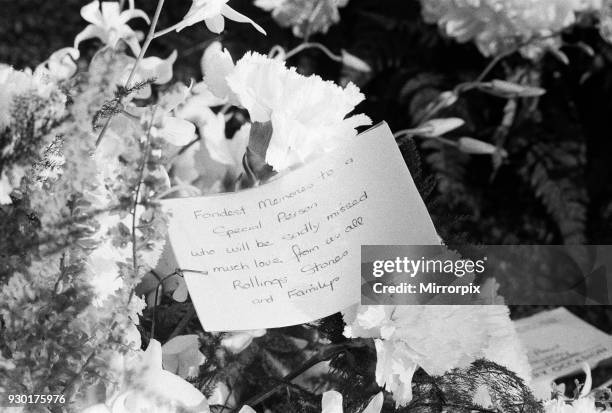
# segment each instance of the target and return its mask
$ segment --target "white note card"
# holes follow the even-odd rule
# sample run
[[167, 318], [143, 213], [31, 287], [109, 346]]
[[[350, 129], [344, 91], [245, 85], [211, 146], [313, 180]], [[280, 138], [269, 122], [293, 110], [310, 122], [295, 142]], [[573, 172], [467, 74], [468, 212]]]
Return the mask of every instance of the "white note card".
[[388, 126], [383, 123], [357, 136], [349, 145], [339, 148], [262, 186], [238, 192], [211, 196], [165, 200], [164, 209], [171, 214], [169, 222], [169, 239], [178, 266], [185, 270], [196, 270], [202, 273], [184, 271], [185, 280], [200, 321], [206, 331], [230, 331], [280, 327], [308, 322], [330, 315], [360, 301], [360, 245], [365, 244], [440, 244], [440, 240]]
[[533, 379], [537, 382], [548, 383], [558, 378], [575, 373], [581, 370], [581, 363], [586, 362], [593, 369], [602, 361], [612, 357], [612, 336], [601, 331], [571, 313], [566, 309], [562, 307], [556, 309], [542, 312], [527, 318], [517, 320], [515, 324], [518, 334], [526, 349], [529, 362], [531, 366]]

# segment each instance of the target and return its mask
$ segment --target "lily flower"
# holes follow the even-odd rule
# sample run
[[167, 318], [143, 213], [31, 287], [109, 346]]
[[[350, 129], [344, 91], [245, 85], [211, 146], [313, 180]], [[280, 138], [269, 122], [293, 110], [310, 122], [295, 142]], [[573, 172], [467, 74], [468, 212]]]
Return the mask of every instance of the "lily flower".
[[120, 40], [125, 41], [135, 55], [139, 54], [141, 49], [136, 32], [129, 27], [126, 23], [133, 18], [141, 18], [150, 23], [149, 19], [145, 12], [138, 9], [130, 8], [124, 11], [120, 10], [119, 3], [115, 2], [95, 0], [81, 8], [81, 16], [90, 24], [75, 37], [74, 48], [77, 48], [82, 41], [93, 38], [98, 38], [107, 45], [114, 49]]
[[203, 21], [209, 30], [214, 33], [219, 34], [224, 30], [225, 24], [225, 18], [242, 23], [249, 23], [258, 31], [265, 35], [265, 30], [251, 19], [228, 6], [227, 4], [229, 0], [193, 0], [192, 6], [181, 22], [173, 27], [177, 32], [187, 27]]

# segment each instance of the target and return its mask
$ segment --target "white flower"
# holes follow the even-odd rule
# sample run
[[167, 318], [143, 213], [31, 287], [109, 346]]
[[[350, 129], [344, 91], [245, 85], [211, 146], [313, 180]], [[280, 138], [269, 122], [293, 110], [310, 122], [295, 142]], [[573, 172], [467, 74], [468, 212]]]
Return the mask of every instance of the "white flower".
[[180, 23], [175, 28], [177, 32], [187, 27], [203, 21], [211, 32], [219, 34], [224, 30], [225, 22], [224, 17], [234, 21], [242, 23], [249, 23], [265, 36], [266, 32], [252, 20], [246, 16], [238, 12], [227, 5], [229, 0], [193, 0], [192, 5], [188, 12]]
[[123, 286], [123, 282], [120, 276], [117, 262], [122, 260], [122, 254], [109, 244], [105, 243], [97, 247], [88, 258], [87, 265], [90, 275], [90, 284], [94, 291], [95, 296], [93, 301], [95, 306], [100, 306], [107, 297]]
[[466, 122], [459, 118], [442, 118], [438, 119], [432, 119], [424, 123], [415, 129], [415, 134], [417, 134], [426, 137], [437, 137], [443, 135], [464, 125]]
[[[160, 99], [160, 105], [154, 112], [153, 126], [151, 132], [153, 136], [162, 138], [172, 145], [179, 146], [185, 146], [196, 138], [195, 130], [195, 125], [191, 122], [173, 114], [176, 109], [183, 103], [190, 93], [190, 88], [183, 85], [176, 90], [167, 94]], [[142, 120], [148, 120], [149, 116], [146, 112]]]
[[[0, 65], [0, 132], [10, 124], [11, 110], [14, 97], [25, 93], [34, 92], [40, 97], [46, 99], [50, 97], [52, 91], [57, 90], [57, 86], [52, 82], [50, 82], [47, 76], [41, 71], [34, 73], [29, 69], [18, 71], [9, 66], [4, 65]], [[4, 148], [3, 151], [11, 150], [13, 148]]]
[[[165, 60], [154, 56], [142, 59], [137, 68], [131, 84], [127, 87], [132, 87], [136, 84], [150, 79], [154, 79], [153, 83], [159, 85], [165, 84], [172, 80], [173, 74], [173, 65], [178, 56], [175, 49]], [[148, 83], [147, 85], [135, 93], [134, 97], [141, 99], [148, 99], [151, 95], [151, 88]], [[126, 67], [124, 71], [123, 76], [119, 79], [119, 83], [123, 86], [127, 80], [135, 62]]]
[[360, 306], [351, 308], [344, 312], [346, 326], [344, 336], [375, 338], [378, 361], [376, 371], [376, 382], [391, 391], [398, 405], [405, 405], [411, 400], [411, 378], [415, 368], [420, 365], [430, 375], [440, 375], [453, 368], [465, 367], [478, 358], [486, 358], [510, 369], [528, 382], [530, 378], [530, 371], [527, 359], [509, 318], [507, 307], [502, 306]]
[[229, 98], [235, 102], [235, 97], [232, 92], [227, 83], [226, 77], [234, 70], [235, 66], [232, 57], [226, 49], [223, 49], [220, 42], [212, 42], [206, 49], [203, 54], [201, 61], [201, 67], [204, 78], [204, 82], [208, 87], [211, 92], [219, 98], [225, 100]]
[[12, 202], [10, 195], [14, 188], [19, 187], [21, 180], [25, 174], [25, 169], [21, 167], [15, 166], [9, 171], [5, 170], [4, 169], [0, 175], [0, 205], [4, 204], [8, 204]]
[[71, 47], [66, 47], [56, 51], [44, 62], [39, 65], [36, 70], [37, 72], [44, 70], [48, 73], [51, 78], [58, 80], [62, 80], [70, 78], [76, 73], [77, 69], [76, 59], [77, 61], [80, 57], [80, 53], [78, 49]]
[[593, 397], [584, 397], [571, 402], [567, 402], [562, 399], [549, 400], [544, 403], [544, 412], [547, 413], [603, 413], [603, 411], [595, 406], [595, 401]]
[[137, 359], [133, 368], [139, 374], [135, 375], [135, 382], [126, 386], [116, 395], [108, 400], [106, 404], [100, 404], [89, 407], [85, 412], [90, 413], [107, 413], [173, 412], [210, 413], [207, 400], [202, 393], [191, 384], [179, 377], [167, 371], [162, 369], [162, 348], [159, 342], [152, 338], [147, 349]]
[[406, 406], [412, 399], [412, 377], [418, 366], [415, 360], [418, 360], [418, 353], [414, 352], [406, 342], [399, 340], [386, 340], [376, 339], [375, 344], [377, 355], [377, 361], [375, 374], [376, 382], [388, 391], [392, 393], [397, 406]]
[[255, 0], [255, 5], [267, 11], [270, 11], [274, 20], [282, 27], [291, 27], [294, 35], [298, 37], [304, 37], [310, 34], [317, 33], [326, 33], [331, 25], [337, 23], [340, 19], [339, 8], [347, 6], [348, 0], [321, 0], [317, 1], [307, 0]]
[[252, 342], [254, 338], [261, 337], [266, 334], [266, 329], [261, 329], [259, 330], [250, 330], [230, 332], [223, 338], [221, 342], [221, 346], [225, 347], [228, 351], [234, 354], [237, 354], [245, 350]]
[[195, 377], [198, 375], [199, 367], [205, 360], [204, 355], [199, 350], [199, 341], [197, 335], [193, 334], [191, 335], [184, 335], [175, 337], [171, 339], [162, 346], [162, 361], [164, 369], [185, 378], [190, 377]]
[[[343, 413], [342, 396], [339, 392], [332, 390], [324, 393], [322, 397], [322, 413]], [[380, 392], [375, 396], [373, 397], [361, 413], [379, 413], [382, 408], [384, 400], [384, 396], [382, 392]]]
[[279, 171], [335, 148], [342, 143], [350, 140], [357, 134], [356, 127], [371, 124], [370, 119], [364, 115], [356, 115], [345, 118], [364, 97], [356, 86], [350, 83], [344, 89], [329, 81], [325, 81], [316, 75], [306, 77], [298, 74], [294, 68], [287, 68], [283, 62], [255, 53], [247, 53], [236, 65], [235, 69], [226, 77], [228, 85], [242, 106], [246, 108], [253, 122], [264, 122], [271, 121], [273, 129], [271, 140], [266, 155], [266, 162]]
[[98, 38], [105, 44], [114, 49], [120, 40], [124, 40], [136, 56], [140, 53], [140, 46], [137, 34], [125, 23], [134, 18], [141, 18], [150, 23], [149, 19], [145, 12], [141, 10], [130, 8], [124, 11], [120, 10], [118, 2], [110, 1], [102, 1], [95, 0], [81, 8], [81, 16], [90, 24], [75, 37], [74, 47], [77, 48], [82, 41], [93, 38]]
[[482, 53], [487, 56], [503, 53], [526, 41], [536, 38], [548, 37], [520, 49], [526, 57], [534, 58], [539, 56], [543, 49], [550, 47], [557, 48], [560, 44], [559, 37], [549, 37], [575, 22], [577, 13], [597, 5], [595, 1], [566, 0], [421, 0], [424, 19], [431, 23], [437, 23], [445, 34], [456, 39], [460, 42], [474, 41]]
[[561, 389], [561, 394], [557, 394], [558, 398], [546, 401], [544, 404], [545, 413], [599, 413], [604, 411], [595, 406], [595, 398], [590, 394], [592, 386], [592, 379], [590, 366], [585, 362], [581, 365], [586, 376], [585, 381], [579, 394], [576, 399], [569, 399], [563, 396], [564, 386]]
[[211, 110], [208, 121], [201, 126], [200, 129], [205, 145], [212, 159], [228, 167], [232, 176], [237, 176], [242, 170], [242, 160], [247, 148], [251, 126], [250, 124], [244, 124], [234, 135], [231, 140], [226, 138], [225, 127], [225, 116], [221, 113], [214, 114]]

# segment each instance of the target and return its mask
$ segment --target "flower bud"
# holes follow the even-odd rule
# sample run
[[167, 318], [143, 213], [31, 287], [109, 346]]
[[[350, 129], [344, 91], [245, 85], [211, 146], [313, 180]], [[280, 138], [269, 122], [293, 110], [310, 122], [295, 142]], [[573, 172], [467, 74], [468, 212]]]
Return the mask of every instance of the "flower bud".
[[459, 118], [440, 118], [438, 119], [432, 119], [424, 123], [415, 129], [415, 134], [426, 137], [437, 137], [445, 134], [464, 125], [465, 122]]
[[483, 141], [468, 137], [463, 137], [458, 140], [458, 144], [457, 148], [464, 153], [482, 155], [491, 155], [497, 152], [501, 153], [504, 158], [507, 155], [505, 150], [499, 149], [495, 146], [489, 143]]
[[371, 68], [366, 62], [354, 55], [350, 53], [343, 49], [341, 52], [342, 60], [343, 65], [345, 66], [361, 72], [371, 72]]
[[496, 80], [479, 85], [479, 89], [496, 96], [506, 98], [531, 97], [539, 97], [547, 92], [543, 89], [538, 87], [522, 85], [504, 80]]

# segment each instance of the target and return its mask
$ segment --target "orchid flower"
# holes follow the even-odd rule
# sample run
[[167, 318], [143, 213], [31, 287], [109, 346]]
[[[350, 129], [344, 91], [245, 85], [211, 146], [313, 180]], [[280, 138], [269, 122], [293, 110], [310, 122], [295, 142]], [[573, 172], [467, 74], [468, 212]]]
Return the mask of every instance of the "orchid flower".
[[58, 80], [62, 80], [70, 78], [76, 73], [77, 69], [76, 59], [77, 61], [80, 57], [80, 53], [78, 49], [71, 47], [65, 47], [54, 52], [46, 61], [42, 63], [36, 68], [36, 72], [44, 71], [52, 78]]
[[186, 27], [196, 24], [203, 21], [209, 30], [214, 33], [219, 34], [224, 30], [225, 22], [224, 17], [234, 21], [242, 23], [249, 23], [265, 36], [265, 30], [251, 19], [228, 6], [227, 4], [229, 0], [193, 0], [192, 6], [181, 22], [172, 27], [178, 32]]
[[120, 10], [119, 3], [115, 2], [95, 0], [81, 8], [81, 16], [90, 24], [75, 37], [74, 48], [77, 48], [82, 41], [93, 38], [98, 38], [111, 48], [115, 48], [119, 40], [124, 40], [130, 48], [134, 55], [138, 55], [141, 49], [136, 32], [129, 27], [126, 23], [133, 18], [141, 18], [150, 23], [149, 19], [145, 12], [138, 9], [130, 8], [124, 11]]
[[[138, 65], [134, 76], [132, 82], [128, 87], [132, 87], [136, 84], [153, 78], [153, 84], [162, 85], [172, 80], [173, 74], [173, 65], [178, 56], [175, 49], [165, 60], [154, 56], [142, 59]], [[151, 88], [148, 83], [142, 88], [135, 93], [134, 97], [141, 99], [148, 99], [151, 95]], [[134, 63], [129, 65], [125, 68], [123, 76], [119, 80], [120, 85], [124, 86], [135, 63], [134, 59]]]

